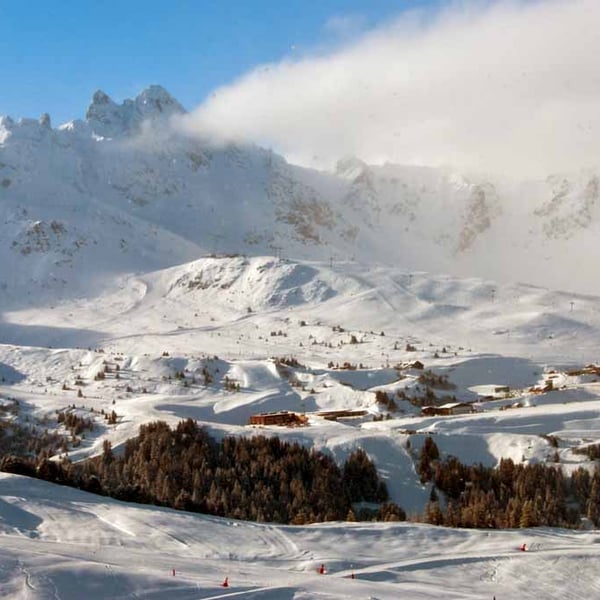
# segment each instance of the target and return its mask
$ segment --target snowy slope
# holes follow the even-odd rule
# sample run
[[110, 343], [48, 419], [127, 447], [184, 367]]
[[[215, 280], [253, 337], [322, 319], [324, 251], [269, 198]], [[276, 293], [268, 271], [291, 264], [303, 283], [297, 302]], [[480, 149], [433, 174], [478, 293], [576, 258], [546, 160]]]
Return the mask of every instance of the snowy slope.
[[[555, 451], [545, 436], [557, 436], [561, 463], [565, 470], [594, 465], [571, 449], [600, 440], [600, 384], [594, 375], [568, 375], [570, 368], [595, 360], [600, 319], [600, 298], [559, 293], [529, 286], [503, 286], [476, 279], [464, 280], [386, 268], [363, 268], [357, 265], [296, 262], [268, 257], [206, 258], [156, 272], [122, 278], [101, 295], [5, 311], [0, 349], [1, 398], [19, 400], [19, 419], [59, 430], [55, 410], [72, 410], [95, 421], [95, 427], [69, 455], [74, 461], [101, 452], [105, 438], [116, 448], [137, 432], [138, 424], [162, 418], [172, 424], [185, 417], [195, 418], [216, 435], [274, 435], [328, 452], [340, 463], [359, 445], [372, 457], [394, 500], [416, 516], [430, 495], [415, 473], [415, 462], [426, 435], [433, 435], [441, 451], [469, 462], [495, 465], [503, 457], [529, 462], [553, 460]], [[1, 585], [6, 598], [82, 597], [115, 598], [136, 595], [143, 597], [222, 598], [234, 594], [249, 598], [427, 598], [537, 597], [570, 598], [565, 576], [577, 569], [580, 583], [577, 592], [593, 598], [596, 592], [597, 534], [556, 531], [468, 532], [405, 524], [331, 524], [303, 528], [238, 523], [147, 507], [136, 507], [13, 476], [0, 475]], [[393, 368], [418, 359], [439, 374], [448, 374], [458, 399], [473, 400], [497, 385], [510, 385], [510, 397], [481, 401], [479, 414], [450, 417], [424, 417], [404, 402], [390, 420], [373, 421], [384, 410], [375, 403], [375, 390], [417, 392], [419, 370]], [[303, 411], [310, 417], [306, 428], [251, 428], [245, 424], [252, 413], [285, 409]], [[319, 410], [366, 409], [366, 416], [333, 422], [318, 417]], [[289, 368], [278, 366], [272, 356], [295, 356], [303, 366]], [[556, 376], [557, 390], [541, 394], [529, 390]], [[117, 424], [107, 425], [100, 413], [116, 410]], [[524, 540], [537, 551], [523, 556], [515, 550]], [[362, 366], [350, 371], [334, 368], [343, 361]], [[324, 561], [331, 572], [324, 578], [314, 571]], [[240, 391], [226, 390], [226, 379], [240, 384]], [[542, 579], [534, 575], [551, 566], [552, 576]], [[224, 577], [230, 577], [231, 588], [218, 587]], [[205, 368], [213, 377], [208, 385], [202, 381]], [[100, 381], [94, 376], [108, 367], [110, 372]], [[501, 410], [516, 403], [523, 408]]]
[[[19, 399], [30, 415], [41, 420], [75, 401], [87, 410], [116, 410], [121, 419], [113, 428], [102, 423], [71, 455], [76, 459], [100, 452], [107, 437], [115, 448], [135, 434], [140, 423], [161, 418], [172, 422], [192, 416], [218, 434], [251, 435], [258, 431], [245, 426], [252, 413], [292, 409], [310, 414], [310, 427], [291, 430], [272, 428], [267, 431], [329, 452], [341, 463], [356, 445], [364, 447], [374, 459], [395, 500], [411, 514], [421, 511], [429, 493], [415, 474], [414, 461], [424, 435], [434, 432], [440, 449], [465, 461], [495, 465], [503, 456], [521, 460], [550, 460], [555, 451], [541, 435], [556, 435], [563, 440], [561, 455], [566, 468], [583, 462], [570, 448], [600, 440], [598, 417], [600, 386], [593, 377], [567, 376], [569, 370], [597, 360], [597, 342], [600, 326], [600, 298], [560, 293], [529, 286], [504, 286], [477, 279], [462, 280], [381, 267], [370, 269], [356, 265], [297, 262], [269, 257], [203, 258], [181, 266], [120, 280], [119, 285], [100, 296], [5, 312], [1, 330], [0, 363], [5, 365], [7, 379], [0, 392]], [[486, 399], [479, 415], [445, 418], [420, 417], [418, 408], [401, 401], [391, 420], [373, 422], [373, 417], [387, 412], [374, 401], [377, 390], [418, 396], [425, 389], [419, 382], [420, 370], [402, 368], [418, 359], [437, 374], [447, 375], [453, 387], [435, 393], [473, 402], [489, 395], [495, 386], [510, 386], [510, 397]], [[323, 421], [316, 412], [339, 409], [367, 410], [364, 418], [337, 422]], [[552, 370], [557, 371], [556, 390], [543, 395], [529, 390], [545, 385]], [[300, 364], [296, 369], [277, 366], [274, 357], [296, 358]], [[112, 373], [100, 381], [95, 376], [107, 366]], [[239, 391], [227, 390], [226, 380], [239, 384]], [[521, 404], [519, 410], [501, 411], [508, 404]], [[211, 373], [211, 383], [205, 383], [205, 370]], [[353, 366], [352, 370], [336, 368], [345, 363]], [[78, 389], [84, 398], [75, 400]]]
[[[286, 527], [246, 523], [124, 503], [3, 473], [0, 477], [0, 582], [3, 598], [59, 598], [63, 600], [137, 597], [192, 599], [243, 598], [283, 600], [378, 598], [383, 600], [400, 598], [425, 599], [542, 598], [562, 600], [596, 597], [599, 591], [596, 568], [599, 552], [597, 533], [567, 532], [559, 530], [481, 531], [452, 530], [412, 524], [331, 524], [302, 527]], [[524, 540], [532, 550], [529, 554], [517, 551]], [[319, 576], [316, 569], [324, 563], [328, 573]], [[576, 589], [570, 584], [573, 572], [578, 574]], [[226, 576], [230, 587], [220, 587]]]

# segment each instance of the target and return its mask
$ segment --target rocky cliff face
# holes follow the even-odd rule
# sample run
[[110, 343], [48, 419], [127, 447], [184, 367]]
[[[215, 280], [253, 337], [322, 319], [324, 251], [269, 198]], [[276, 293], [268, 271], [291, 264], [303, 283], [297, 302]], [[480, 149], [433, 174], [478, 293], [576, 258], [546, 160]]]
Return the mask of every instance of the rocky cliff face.
[[550, 177], [547, 182], [550, 188], [550, 198], [534, 211], [535, 216], [540, 217], [545, 235], [550, 239], [571, 238], [577, 235], [581, 231], [594, 226], [598, 219], [600, 207], [600, 179], [596, 174], [585, 176], [578, 180], [569, 179], [564, 177]]

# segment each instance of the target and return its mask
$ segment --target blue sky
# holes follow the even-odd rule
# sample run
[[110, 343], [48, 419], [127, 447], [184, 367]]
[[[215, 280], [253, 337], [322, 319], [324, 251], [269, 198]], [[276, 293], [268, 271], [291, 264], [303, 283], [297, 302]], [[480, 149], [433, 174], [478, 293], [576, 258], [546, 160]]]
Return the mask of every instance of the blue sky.
[[0, 97], [0, 115], [35, 117], [45, 111], [50, 113], [54, 124], [82, 116], [93, 92], [100, 87], [118, 101], [133, 96], [149, 84], [162, 83], [187, 109], [195, 108], [216, 87], [229, 83], [257, 65], [311, 52], [341, 42], [363, 30], [379, 26], [411, 8], [434, 6], [438, 0], [195, 0], [85, 0], [27, 1], [1, 0], [0, 5], [0, 71], [2, 78]]
[[600, 149], [600, 77], [598, 73], [600, 4], [599, 0], [143, 0], [0, 0], [0, 115], [35, 117], [49, 111], [54, 126], [84, 115], [94, 90], [103, 89], [118, 103], [156, 82], [167, 88], [191, 113], [185, 125], [203, 139], [250, 141], [272, 149], [293, 163], [330, 169], [340, 157], [354, 154], [367, 162], [454, 166], [465, 172], [497, 172], [544, 177], [549, 173], [596, 167]]

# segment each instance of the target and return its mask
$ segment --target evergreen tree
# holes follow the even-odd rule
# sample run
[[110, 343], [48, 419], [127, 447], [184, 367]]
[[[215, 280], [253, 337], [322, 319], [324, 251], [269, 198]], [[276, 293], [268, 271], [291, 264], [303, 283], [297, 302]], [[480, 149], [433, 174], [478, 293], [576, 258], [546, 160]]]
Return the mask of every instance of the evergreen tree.
[[587, 507], [586, 515], [596, 527], [600, 524], [600, 477], [597, 470], [592, 478], [589, 497], [587, 501]]

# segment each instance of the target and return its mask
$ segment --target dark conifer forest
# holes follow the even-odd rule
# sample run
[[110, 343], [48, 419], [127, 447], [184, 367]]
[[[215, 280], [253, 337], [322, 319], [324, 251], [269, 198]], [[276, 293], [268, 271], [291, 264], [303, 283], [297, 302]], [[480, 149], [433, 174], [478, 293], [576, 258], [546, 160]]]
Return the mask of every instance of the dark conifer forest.
[[[340, 469], [332, 458], [318, 451], [282, 441], [276, 437], [226, 437], [218, 442], [192, 420], [185, 420], [172, 429], [162, 421], [140, 426], [138, 437], [128, 440], [121, 452], [114, 452], [107, 441], [101, 456], [80, 463], [56, 462], [44, 458], [38, 461], [8, 456], [1, 461], [0, 469], [38, 477], [53, 482], [76, 487], [122, 500], [173, 507], [178, 509], [247, 520], [298, 524], [346, 519], [349, 515], [360, 519], [401, 520], [406, 516], [400, 507], [387, 502], [388, 494], [384, 483], [379, 480], [375, 466], [363, 450], [355, 450]], [[377, 505], [378, 509], [362, 508], [355, 512], [352, 507], [356, 503], [369, 503]]]
[[[0, 470], [34, 477], [122, 500], [251, 521], [296, 524], [341, 520], [405, 520], [407, 514], [397, 505], [388, 501], [388, 492], [369, 456], [361, 448], [352, 452], [340, 468], [329, 455], [296, 443], [288, 443], [275, 436], [226, 437], [218, 442], [193, 420], [189, 419], [172, 428], [161, 420], [141, 426], [137, 437], [129, 440], [115, 452], [106, 440], [102, 455], [80, 462], [50, 460], [44, 451], [33, 458], [32, 453], [4, 454], [0, 460]], [[415, 469], [423, 485], [430, 489], [430, 498], [423, 513], [410, 518], [438, 525], [471, 528], [519, 528], [541, 526], [578, 528], [585, 517], [595, 526], [600, 526], [600, 471], [593, 472], [580, 468], [567, 477], [558, 464], [515, 464], [511, 459], [502, 459], [497, 467], [463, 464], [452, 455], [442, 458], [432, 436], [427, 436], [415, 461]], [[590, 457], [596, 456], [597, 447], [590, 447]]]
[[439, 450], [431, 438], [427, 438], [421, 450], [417, 469], [423, 483], [431, 482], [431, 496], [422, 519], [433, 524], [455, 527], [480, 528], [521, 528], [543, 526], [576, 528], [580, 526], [582, 517], [588, 517], [595, 527], [600, 525], [600, 475], [598, 468], [592, 476], [586, 469], [580, 468], [567, 477], [558, 464], [516, 464], [510, 459], [502, 459], [496, 468], [474, 465], [468, 466], [451, 456], [441, 460]]

